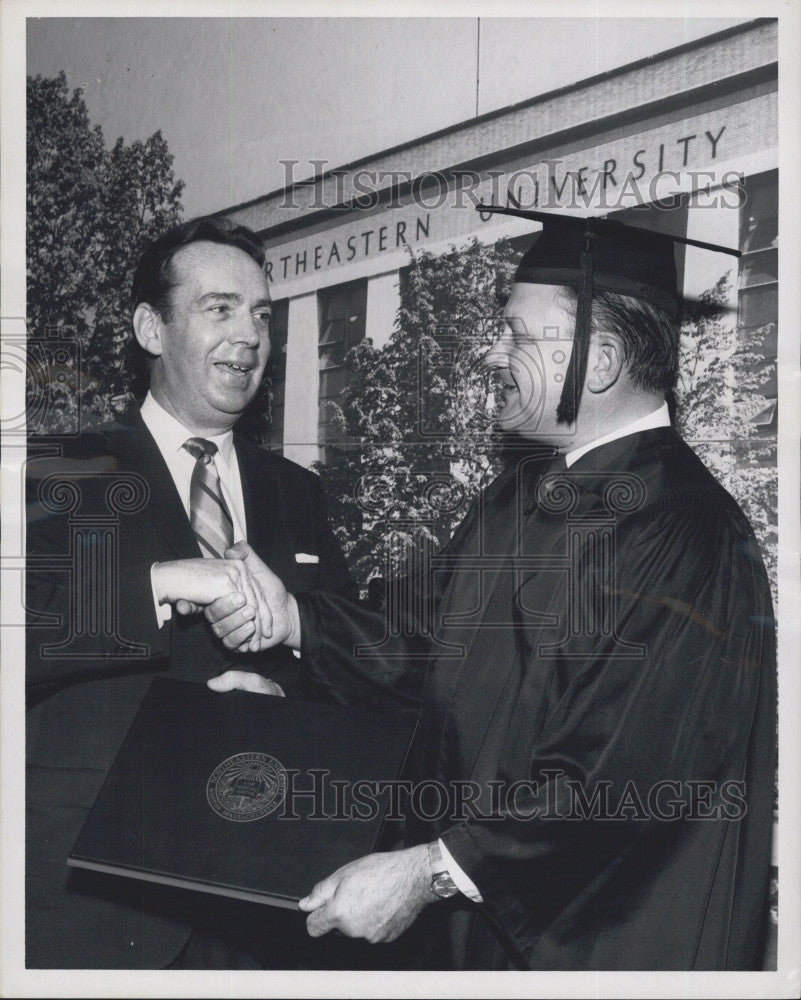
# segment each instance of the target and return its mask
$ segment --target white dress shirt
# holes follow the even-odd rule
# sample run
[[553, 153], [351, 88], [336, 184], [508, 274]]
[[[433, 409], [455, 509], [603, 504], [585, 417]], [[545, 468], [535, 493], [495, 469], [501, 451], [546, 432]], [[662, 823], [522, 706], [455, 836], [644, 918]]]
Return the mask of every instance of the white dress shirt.
[[[220, 479], [222, 493], [232, 517], [234, 536], [234, 542], [246, 539], [244, 503], [239, 466], [233, 442], [233, 430], [216, 435], [195, 435], [158, 403], [149, 391], [141, 408], [141, 415], [164, 459], [175, 485], [188, 518], [190, 514], [190, 499], [191, 479], [197, 460], [182, 447], [189, 438], [200, 436], [216, 445], [218, 450], [213, 460]], [[154, 601], [159, 627], [172, 617], [171, 604], [159, 605], [154, 592]]]
[[[636, 433], [655, 428], [667, 426], [671, 424], [668, 406], [666, 401], [655, 411], [589, 443], [566, 453], [565, 458], [568, 468], [585, 454], [597, 447]], [[439, 843], [443, 862], [453, 882], [462, 893], [475, 902], [482, 902], [483, 898], [473, 882], [460, 867], [440, 838]]]
[[660, 407], [643, 417], [631, 422], [615, 431], [596, 439], [585, 445], [567, 452], [565, 456], [566, 464], [568, 468], [586, 453], [600, 446], [633, 434], [660, 427], [671, 426], [668, 404], [664, 402]]

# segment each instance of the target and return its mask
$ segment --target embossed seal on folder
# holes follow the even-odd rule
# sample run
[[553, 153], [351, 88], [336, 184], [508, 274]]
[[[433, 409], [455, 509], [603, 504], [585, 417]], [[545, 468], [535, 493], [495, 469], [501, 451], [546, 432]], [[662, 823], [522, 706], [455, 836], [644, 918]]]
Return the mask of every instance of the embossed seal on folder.
[[267, 754], [258, 752], [238, 753], [227, 758], [214, 769], [207, 783], [206, 796], [210, 806], [220, 817], [236, 822], [247, 822], [261, 819], [275, 810], [282, 802], [286, 793], [286, 772], [282, 764], [275, 758]]

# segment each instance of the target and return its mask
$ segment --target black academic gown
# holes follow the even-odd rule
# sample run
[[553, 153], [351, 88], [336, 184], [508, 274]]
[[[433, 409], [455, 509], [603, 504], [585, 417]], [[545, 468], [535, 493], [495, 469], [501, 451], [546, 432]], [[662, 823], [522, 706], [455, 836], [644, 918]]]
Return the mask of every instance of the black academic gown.
[[[178, 615], [158, 629], [149, 577], [152, 563], [201, 556], [174, 482], [153, 439], [136, 410], [111, 427], [73, 439], [31, 442], [28, 461], [27, 688], [26, 961], [33, 968], [162, 968], [173, 962], [202, 917], [208, 917], [204, 934], [223, 937], [244, 911], [216, 899], [210, 904], [196, 893], [173, 893], [138, 881], [69, 869], [65, 862], [104, 778], [155, 674], [202, 682], [228, 668], [255, 670], [283, 684], [289, 696], [317, 697], [320, 693], [302, 685], [292, 653], [287, 648], [243, 657], [225, 650], [201, 615], [184, 618]], [[298, 591], [320, 587], [355, 596], [356, 590], [327, 520], [324, 494], [317, 476], [282, 458], [257, 448], [234, 435], [244, 497], [247, 538], [256, 552]], [[317, 562], [297, 561], [298, 554], [317, 557]]]
[[[505, 473], [486, 491], [424, 581], [434, 614], [434, 651], [424, 669], [416, 658], [401, 665], [387, 653], [402, 647], [419, 655], [431, 638], [392, 636], [376, 616], [325, 594], [300, 600], [307, 668], [348, 701], [376, 699], [380, 691], [407, 705], [420, 698], [420, 726], [415, 748], [416, 777], [450, 785], [471, 780], [479, 791], [471, 809], [440, 815], [426, 806], [427, 822], [409, 815], [409, 843], [440, 836], [484, 897], [480, 907], [459, 898], [429, 907], [423, 916], [431, 931], [448, 931], [434, 948], [434, 964], [463, 968], [600, 969], [745, 969], [758, 967], [768, 877], [775, 765], [775, 668], [774, 623], [767, 579], [751, 528], [734, 502], [672, 429], [654, 429], [590, 451], [558, 479], [538, 480], [543, 466], [529, 463]], [[372, 658], [348, 656], [354, 644], [382, 643]], [[514, 799], [497, 797], [514, 786]]]

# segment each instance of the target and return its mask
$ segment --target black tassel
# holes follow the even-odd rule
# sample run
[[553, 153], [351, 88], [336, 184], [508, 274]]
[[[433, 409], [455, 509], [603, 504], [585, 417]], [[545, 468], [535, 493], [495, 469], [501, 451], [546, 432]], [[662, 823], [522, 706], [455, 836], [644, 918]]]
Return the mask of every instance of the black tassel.
[[573, 350], [566, 374], [565, 381], [557, 411], [557, 422], [571, 424], [577, 417], [580, 398], [586, 376], [592, 309], [593, 257], [593, 243], [594, 233], [588, 223], [585, 233], [585, 241], [581, 256]]

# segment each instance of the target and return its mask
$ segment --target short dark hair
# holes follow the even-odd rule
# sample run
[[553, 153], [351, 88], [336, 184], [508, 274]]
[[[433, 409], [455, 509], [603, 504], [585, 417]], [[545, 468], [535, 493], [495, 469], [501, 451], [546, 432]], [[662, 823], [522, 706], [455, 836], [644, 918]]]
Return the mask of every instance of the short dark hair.
[[132, 313], [141, 302], [148, 303], [166, 321], [170, 320], [171, 305], [169, 294], [175, 283], [171, 265], [176, 252], [193, 243], [204, 241], [231, 246], [241, 250], [250, 256], [263, 271], [265, 260], [265, 251], [256, 234], [249, 228], [235, 223], [224, 217], [205, 216], [190, 220], [169, 230], [150, 244], [142, 253], [135, 271], [132, 286], [131, 303]]
[[[663, 308], [653, 303], [631, 296], [603, 291], [595, 291], [592, 298], [591, 332], [609, 331], [618, 335], [622, 343], [630, 377], [636, 387], [646, 390], [668, 392], [676, 386], [679, 370], [679, 347], [680, 331], [678, 322]], [[575, 317], [578, 295], [573, 288], [565, 286], [560, 289], [560, 296], [568, 312]]]

